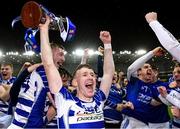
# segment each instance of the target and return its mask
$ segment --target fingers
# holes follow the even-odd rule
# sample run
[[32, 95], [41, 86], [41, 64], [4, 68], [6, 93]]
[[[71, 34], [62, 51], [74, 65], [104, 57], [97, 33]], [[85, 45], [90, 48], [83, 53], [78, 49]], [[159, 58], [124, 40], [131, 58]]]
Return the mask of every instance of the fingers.
[[32, 65], [28, 67], [28, 71], [31, 72], [33, 71], [37, 68], [42, 65], [42, 63], [38, 63], [33, 65]]
[[132, 109], [133, 111], [134, 107], [133, 103], [129, 102], [127, 102], [127, 106], [131, 109]]
[[162, 97], [166, 97], [167, 95], [167, 91], [165, 87], [164, 86], [160, 86], [158, 89], [158, 90]]
[[157, 13], [155, 12], [150, 12], [146, 14], [145, 17], [146, 21], [149, 23], [153, 21], [157, 20]]
[[129, 108], [133, 110], [134, 108], [134, 106], [132, 102], [129, 101], [124, 104], [124, 108]]
[[109, 32], [107, 31], [100, 31], [100, 36], [99, 37], [104, 44], [108, 44], [111, 43], [111, 36]]
[[160, 86], [158, 89], [158, 91], [162, 92], [167, 89], [163, 86]]
[[155, 47], [157, 48], [153, 49], [153, 54], [156, 56], [161, 56], [165, 54], [165, 50], [164, 49], [160, 47]]
[[40, 23], [39, 26], [40, 30], [41, 29], [46, 26], [47, 27], [48, 27], [51, 21], [51, 18], [47, 15], [46, 14], [45, 23]]

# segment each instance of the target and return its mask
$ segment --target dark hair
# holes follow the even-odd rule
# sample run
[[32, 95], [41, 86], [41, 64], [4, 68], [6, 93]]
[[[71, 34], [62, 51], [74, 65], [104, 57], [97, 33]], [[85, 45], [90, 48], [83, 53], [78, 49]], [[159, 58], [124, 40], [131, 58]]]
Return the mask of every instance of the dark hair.
[[11, 66], [9, 67], [13, 68], [13, 64], [11, 63], [3, 63], [2, 62], [1, 67], [4, 66]]
[[151, 64], [152, 70], [159, 71], [158, 67], [154, 64]]
[[73, 79], [75, 76], [77, 71], [83, 68], [85, 68], [92, 69], [94, 72], [93, 68], [88, 64], [82, 64], [78, 65], [73, 74]]
[[175, 63], [175, 64], [174, 68], [179, 67], [180, 67], [180, 63]]
[[60, 67], [59, 70], [60, 75], [63, 77], [68, 77], [72, 78], [72, 76], [69, 71], [68, 71], [64, 68]]
[[50, 45], [52, 49], [55, 48], [60, 48], [64, 50], [66, 49], [61, 45], [56, 43], [51, 42], [53, 43], [50, 43]]

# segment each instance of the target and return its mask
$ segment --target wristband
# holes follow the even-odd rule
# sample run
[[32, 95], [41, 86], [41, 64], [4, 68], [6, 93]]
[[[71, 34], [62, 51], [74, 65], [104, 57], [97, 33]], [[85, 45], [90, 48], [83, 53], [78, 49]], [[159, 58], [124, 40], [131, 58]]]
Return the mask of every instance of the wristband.
[[109, 44], [104, 44], [104, 49], [112, 49], [111, 43], [107, 43]]

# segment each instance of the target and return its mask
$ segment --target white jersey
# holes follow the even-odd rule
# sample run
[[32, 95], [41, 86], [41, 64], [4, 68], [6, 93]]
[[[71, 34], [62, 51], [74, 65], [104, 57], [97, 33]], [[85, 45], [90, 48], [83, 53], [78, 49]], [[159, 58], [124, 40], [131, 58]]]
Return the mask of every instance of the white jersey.
[[165, 99], [170, 103], [180, 109], [180, 87], [175, 87], [177, 88], [170, 88], [170, 92], [169, 90], [168, 94]]
[[45, 115], [43, 119], [44, 119], [46, 126], [44, 127], [49, 128], [57, 128], [57, 117], [56, 116], [50, 121], [48, 121], [48, 119], [46, 115], [47, 115], [48, 110], [50, 106], [51, 104], [52, 106], [52, 104], [48, 96], [46, 98], [46, 105], [44, 110], [45, 114], [43, 115]]
[[[180, 87], [176, 87], [174, 88], [170, 88], [170, 90], [168, 90], [168, 94], [165, 99], [167, 101], [172, 105], [178, 107], [176, 108], [180, 109]], [[173, 125], [180, 128], [180, 119], [179, 118], [173, 117]]]
[[155, 33], [162, 46], [170, 53], [171, 53], [172, 56], [179, 62], [180, 62], [180, 44], [174, 36], [165, 28], [157, 21], [153, 21], [149, 23], [150, 26]]
[[101, 90], [97, 91], [94, 97], [92, 102], [84, 102], [82, 101], [78, 98], [74, 96], [69, 92], [68, 92], [66, 88], [62, 87], [59, 93], [55, 94], [55, 101], [57, 109], [58, 125], [59, 128], [64, 128], [68, 129], [71, 128], [87, 128], [85, 129], [92, 128], [98, 128], [100, 129], [104, 128], [104, 120], [103, 111], [104, 103], [106, 99], [105, 95]]
[[47, 79], [43, 67], [39, 67], [28, 76], [22, 85], [21, 88], [18, 98], [18, 103], [17, 103], [14, 115], [14, 120], [13, 120], [11, 125], [7, 128], [9, 129], [20, 128], [18, 129], [27, 128], [40, 128], [44, 126], [43, 115], [44, 117], [44, 115], [45, 102], [46, 98], [48, 90], [49, 92]]

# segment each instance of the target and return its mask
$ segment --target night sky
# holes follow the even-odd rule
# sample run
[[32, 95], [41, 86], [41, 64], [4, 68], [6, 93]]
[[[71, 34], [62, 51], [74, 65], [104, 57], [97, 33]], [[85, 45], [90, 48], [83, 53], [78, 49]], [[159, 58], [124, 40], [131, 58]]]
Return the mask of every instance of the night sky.
[[[69, 0], [41, 0], [36, 2], [43, 5], [56, 15], [66, 16], [70, 18], [72, 22], [76, 25], [77, 29], [76, 36], [72, 42], [64, 43], [63, 44], [68, 51], [79, 47], [83, 48], [87, 48], [87, 47], [96, 49], [102, 43], [99, 39], [99, 30], [107, 30], [111, 32], [112, 38], [113, 49], [116, 51], [125, 50], [135, 50], [140, 48], [144, 48], [150, 50], [160, 45], [155, 35], [146, 22], [144, 17], [147, 12], [154, 11], [158, 12], [158, 19], [176, 38], [180, 38], [180, 8], [177, 0], [166, 1], [150, 0], [151, 1], [144, 0], [144, 2], [140, 1], [126, 0], [127, 1], [119, 0], [86, 0], [77, 2], [77, 0], [67, 1]], [[24, 33], [26, 29], [22, 26], [21, 22], [16, 23], [13, 29], [11, 27], [11, 23], [14, 18], [19, 15], [23, 6], [27, 1], [27, 0], [22, 1], [18, 0], [13, 0], [9, 1], [4, 1], [5, 5], [1, 3], [0, 12], [1, 10], [0, 25], [0, 50], [7, 51], [13, 50], [24, 51]], [[62, 42], [57, 31], [53, 31], [55, 32], [50, 33], [50, 41], [57, 42]]]

